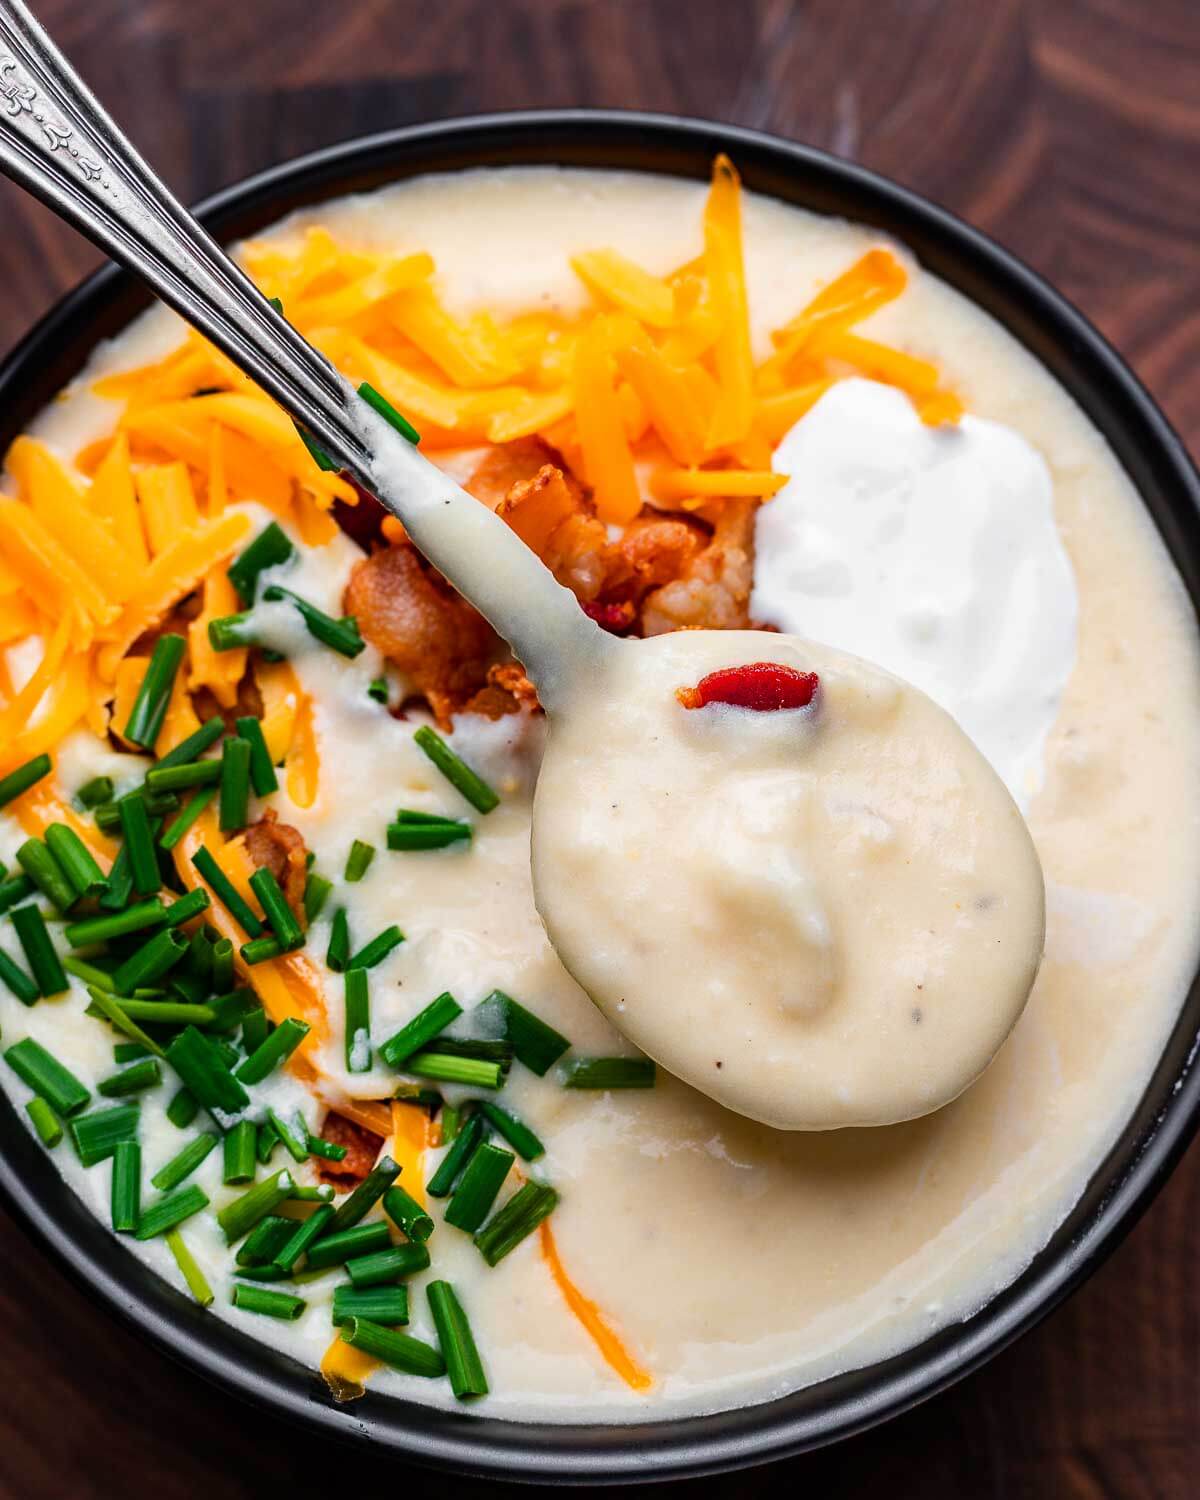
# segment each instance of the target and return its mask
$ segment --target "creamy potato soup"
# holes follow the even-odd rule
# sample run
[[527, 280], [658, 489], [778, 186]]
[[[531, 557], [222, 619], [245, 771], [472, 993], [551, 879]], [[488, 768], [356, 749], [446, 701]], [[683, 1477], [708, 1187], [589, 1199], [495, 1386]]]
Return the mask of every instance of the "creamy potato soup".
[[[626, 967], [652, 944], [721, 832], [709, 780], [695, 780], [696, 834], [675, 850], [644, 827], [620, 833], [643, 867], [636, 883], [608, 882], [598, 798], [637, 780], [638, 733], [691, 733], [665, 701], [635, 723], [586, 714], [551, 766], [557, 798], [592, 808], [554, 833], [564, 888], [538, 891], [548, 921], [570, 907], [569, 974], [541, 926], [530, 867], [531, 805], [548, 732], [535, 681], [373, 502], [319, 464], [274, 406], [162, 308], [110, 343], [8, 453], [0, 503], [0, 719], [9, 748], [0, 762], [0, 1039], [3, 1085], [82, 1197], [160, 1275], [222, 1317], [323, 1372], [341, 1399], [370, 1388], [519, 1419], [630, 1421], [757, 1402], [895, 1353], [978, 1310], [1024, 1268], [1077, 1200], [1143, 1091], [1196, 965], [1200, 772], [1196, 623], [1180, 581], [1130, 482], [1076, 404], [1002, 328], [876, 233], [745, 193], [720, 161], [711, 186], [648, 175], [519, 168], [428, 177], [289, 218], [241, 251], [252, 276], [338, 368], [413, 421], [428, 457], [502, 518], [634, 662], [669, 661], [681, 628], [734, 631], [712, 668], [774, 662], [829, 675], [830, 704], [871, 724], [890, 674], [912, 684], [896, 725], [823, 746], [820, 774], [845, 755], [879, 795], [825, 799], [787, 823], [786, 879], [756, 867], [742, 918], [725, 908], [697, 951], [697, 1005], [674, 1017], [647, 957], [646, 1012], [635, 1020], [605, 998], [610, 953], [589, 943], [588, 902]], [[771, 901], [786, 901], [817, 841], [871, 896], [798, 908], [811, 947], [801, 988], [780, 997], [748, 1051], [721, 1005], [721, 978]], [[952, 924], [1013, 939], [1006, 996], [922, 1107], [953, 1027], [971, 1016], [972, 969], [918, 931], [900, 861], [934, 857], [915, 834], [918, 805], [968, 830], [936, 851]], [[820, 1020], [834, 954], [895, 989], [895, 1004], [829, 1035]], [[803, 1115], [772, 1062], [776, 1031], [807, 1055], [818, 1117]], [[853, 1092], [892, 1052], [893, 1095], [864, 1112]], [[971, 738], [970, 774], [938, 783], [938, 744]], [[738, 752], [737, 709], [723, 709], [706, 766]], [[717, 1035], [734, 1046], [723, 1082], [701, 1075]], [[775, 630], [813, 642], [811, 662], [771, 648]], [[669, 1053], [706, 1094], [652, 1062]]]

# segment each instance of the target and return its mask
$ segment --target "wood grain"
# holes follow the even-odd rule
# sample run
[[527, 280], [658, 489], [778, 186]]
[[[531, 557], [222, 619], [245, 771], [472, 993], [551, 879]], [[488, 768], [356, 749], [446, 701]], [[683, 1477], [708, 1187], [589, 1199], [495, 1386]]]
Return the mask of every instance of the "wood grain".
[[[36, 8], [156, 166], [190, 199], [284, 157], [368, 130], [484, 109], [581, 104], [671, 109], [764, 128], [853, 157], [941, 201], [1015, 249], [1071, 296], [1129, 358], [1194, 450], [1200, 442], [1200, 9], [1193, 0], [475, 0], [89, 0], [35, 0]], [[686, 1484], [673, 1493], [714, 1497], [792, 1493], [895, 1496], [1183, 1500], [1200, 1492], [1200, 1162], [1194, 1152], [1109, 1265], [1047, 1323], [954, 1390], [877, 1432], [828, 1452], [738, 1476]], [[369, 1462], [255, 1416], [143, 1348], [59, 1278], [7, 1221], [0, 1221], [0, 1496], [13, 1500], [334, 1495], [425, 1482], [400, 1466]], [[96, 258], [87, 247], [7, 184], [0, 184], [0, 348], [9, 345]], [[451, 1499], [500, 1494], [506, 1487], [462, 1481], [441, 1486]]]

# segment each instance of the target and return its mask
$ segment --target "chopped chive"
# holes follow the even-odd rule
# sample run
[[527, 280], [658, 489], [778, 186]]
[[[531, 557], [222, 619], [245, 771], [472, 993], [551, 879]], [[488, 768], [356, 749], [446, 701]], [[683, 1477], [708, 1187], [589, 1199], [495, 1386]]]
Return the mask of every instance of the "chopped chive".
[[217, 1145], [218, 1138], [213, 1132], [202, 1132], [185, 1145], [175, 1156], [161, 1167], [151, 1178], [151, 1184], [162, 1192], [170, 1191], [186, 1179], [206, 1158]]
[[63, 1139], [63, 1127], [53, 1110], [44, 1098], [38, 1094], [26, 1103], [26, 1110], [42, 1144], [48, 1149], [52, 1149]]
[[268, 602], [288, 601], [299, 611], [310, 635], [342, 656], [354, 659], [366, 646], [353, 617], [333, 618], [307, 600], [280, 585], [274, 584], [263, 590], [263, 599]]
[[242, 716], [235, 721], [238, 735], [250, 744], [250, 764], [249, 769], [251, 784], [256, 795], [265, 796], [278, 790], [278, 781], [264, 737], [260, 720], [252, 716]]
[[232, 1298], [233, 1304], [241, 1310], [288, 1321], [294, 1321], [301, 1316], [307, 1305], [304, 1298], [243, 1282], [234, 1285]]
[[392, 426], [397, 431], [415, 446], [420, 440], [420, 435], [413, 425], [371, 384], [364, 382], [358, 386], [358, 395]]
[[365, 968], [351, 968], [345, 973], [344, 988], [344, 1054], [347, 1071], [357, 1073], [370, 1072], [372, 1065], [372, 1051], [370, 1033], [370, 1006], [368, 974]]
[[474, 1237], [474, 1243], [489, 1266], [494, 1266], [514, 1249], [547, 1218], [560, 1200], [556, 1190], [546, 1185], [530, 1181], [524, 1184]]
[[477, 1147], [469, 1160], [456, 1189], [446, 1208], [444, 1216], [446, 1222], [471, 1234], [483, 1224], [515, 1159], [514, 1153], [484, 1142]]
[[128, 1103], [81, 1115], [69, 1121], [68, 1129], [72, 1142], [83, 1166], [90, 1167], [111, 1156], [120, 1141], [135, 1139], [141, 1117], [138, 1103]]
[[287, 951], [282, 943], [275, 937], [265, 936], [243, 944], [239, 951], [243, 961], [248, 967], [282, 957]]
[[564, 1088], [598, 1090], [638, 1088], [651, 1088], [655, 1085], [656, 1070], [654, 1062], [646, 1058], [608, 1057], [586, 1057], [574, 1059], [564, 1067], [561, 1081]]
[[456, 843], [471, 840], [473, 831], [471, 825], [465, 822], [447, 820], [442, 822], [423, 824], [389, 824], [386, 830], [387, 849], [393, 852], [405, 852], [435, 850], [444, 848]]
[[372, 680], [367, 689], [367, 695], [374, 701], [384, 705], [388, 704], [390, 695], [388, 681], [385, 675], [380, 675]]
[[130, 1039], [143, 1045], [150, 1054], [161, 1057], [165, 1055], [161, 1046], [142, 1030], [136, 1021], [147, 1018], [143, 1015], [131, 1015], [125, 1007], [131, 1007], [136, 1011], [151, 1010], [150, 1020], [166, 1020], [159, 1013], [158, 1003], [149, 1004], [130, 1000], [122, 1002], [106, 990], [90, 984], [88, 990], [91, 1001], [87, 1014], [97, 1014], [111, 1023], [117, 1030]]
[[176, 1227], [208, 1205], [209, 1198], [198, 1185], [192, 1184], [158, 1200], [142, 1213], [135, 1236], [138, 1241], [145, 1241]]
[[430, 1050], [449, 1056], [484, 1060], [500, 1064], [503, 1076], [507, 1076], [513, 1059], [512, 1045], [507, 1040], [469, 1037], [465, 1038], [441, 1036]]
[[489, 1100], [477, 1101], [479, 1112], [525, 1161], [535, 1161], [544, 1154], [544, 1145], [531, 1129], [510, 1112]]
[[273, 872], [264, 866], [257, 869], [249, 880], [250, 887], [257, 897], [269, 924], [285, 951], [291, 951], [304, 945], [304, 932], [286, 899]]
[[126, 1139], [117, 1143], [113, 1152], [111, 1187], [111, 1223], [115, 1233], [133, 1233], [138, 1230], [141, 1219], [141, 1148], [136, 1140]]
[[361, 840], [355, 839], [352, 844], [345, 864], [344, 879], [348, 882], [353, 883], [362, 881], [376, 853], [374, 846]]
[[151, 985], [179, 962], [188, 950], [188, 939], [176, 929], [169, 927], [156, 932], [120, 965], [113, 975], [114, 988], [119, 995], [129, 995], [138, 988]]
[[278, 1136], [269, 1120], [263, 1122], [258, 1128], [256, 1143], [256, 1152], [258, 1163], [262, 1165], [268, 1164], [276, 1148], [280, 1144]]
[[62, 955], [61, 963], [65, 971], [88, 985], [112, 992], [112, 976], [111, 972], [98, 966], [98, 964], [86, 961], [73, 954]]
[[234, 831], [245, 827], [248, 820], [248, 806], [250, 786], [249, 778], [251, 749], [249, 741], [239, 736], [231, 736], [223, 741], [219, 801], [219, 826], [222, 831]]
[[186, 893], [173, 902], [167, 910], [167, 926], [176, 927], [197, 917], [211, 906], [210, 899], [207, 891], [200, 887], [196, 887]]
[[258, 645], [258, 630], [251, 611], [244, 611], [227, 616], [211, 619], [208, 624], [208, 635], [211, 648], [217, 653]]
[[[464, 1400], [487, 1395], [489, 1387], [467, 1317], [451, 1284], [443, 1280], [430, 1282], [426, 1290], [428, 1303], [437, 1333], [439, 1347], [444, 1358], [451, 1387], [457, 1399]], [[335, 1313], [337, 1305], [335, 1292]]]
[[293, 556], [295, 548], [277, 522], [271, 521], [252, 541], [227, 569], [227, 574], [245, 605], [252, 605], [255, 598], [259, 573], [287, 561]]
[[177, 1229], [170, 1229], [164, 1236], [165, 1241], [172, 1254], [188, 1288], [196, 1302], [202, 1307], [210, 1306], [214, 1299], [213, 1293], [197, 1262]]
[[152, 750], [162, 729], [176, 676], [186, 649], [186, 640], [182, 635], [167, 633], [158, 638], [133, 704], [129, 719], [122, 732], [124, 739], [143, 748]]
[[0, 982], [24, 1005], [31, 1006], [37, 1001], [40, 995], [39, 987], [34, 981], [4, 950], [0, 949]]
[[334, 972], [341, 972], [345, 970], [349, 959], [349, 931], [347, 914], [344, 908], [337, 908], [332, 921], [330, 937], [326, 955], [326, 965]]
[[233, 991], [217, 996], [207, 1003], [213, 1014], [213, 1019], [209, 1026], [210, 1030], [226, 1034], [233, 1031], [244, 1019], [250, 1011], [260, 1008], [252, 990], [247, 989]]
[[78, 899], [77, 892], [56, 858], [47, 845], [39, 839], [29, 838], [17, 850], [16, 857], [19, 864], [41, 893], [61, 912], [66, 912]]
[[10, 876], [0, 882], [0, 913], [6, 912], [35, 891], [34, 884], [25, 873]]
[[406, 1080], [397, 1084], [393, 1092], [393, 1099], [407, 1106], [423, 1109], [434, 1115], [441, 1108], [443, 1097], [440, 1091]]
[[251, 1120], [240, 1120], [223, 1137], [224, 1164], [223, 1169], [223, 1183], [228, 1184], [252, 1182], [255, 1176], [257, 1161], [257, 1128]]
[[50, 756], [43, 753], [30, 760], [0, 779], [0, 808], [17, 798], [50, 773], [52, 764]]
[[52, 823], [46, 828], [45, 839], [47, 846], [70, 883], [77, 897], [97, 895], [106, 885], [106, 877], [92, 854], [74, 829], [63, 823]]
[[[211, 1005], [158, 1000], [127, 999], [113, 996], [103, 991], [95, 993], [95, 987], [89, 987], [93, 1002], [99, 1012], [129, 1035], [139, 1022], [160, 1023], [164, 1025], [187, 1025], [208, 1029], [216, 1019], [216, 1012]], [[138, 1037], [147, 1035], [139, 1030]], [[161, 1056], [161, 1049], [156, 1049]]]
[[[154, 791], [138, 788], [125, 795], [144, 801], [147, 814], [151, 819], [160, 817], [179, 808], [179, 797], [174, 791]], [[113, 834], [121, 830], [120, 804], [123, 798], [114, 803], [102, 805], [95, 809], [94, 818], [97, 827], [104, 833]]]
[[267, 1282], [287, 1280], [295, 1284], [299, 1277], [272, 1264], [258, 1266], [237, 1268], [234, 1274], [239, 1277], [256, 1282]]
[[87, 1088], [62, 1064], [36, 1040], [28, 1037], [7, 1048], [4, 1055], [9, 1065], [34, 1093], [45, 1099], [58, 1115], [68, 1117], [75, 1114], [89, 1102], [91, 1096]]
[[315, 872], [311, 872], [307, 875], [304, 896], [304, 906], [306, 922], [310, 925], [315, 921], [324, 907], [334, 886], [331, 881]]
[[462, 1113], [459, 1108], [446, 1104], [441, 1110], [439, 1118], [440, 1134], [440, 1145], [445, 1146], [451, 1145], [457, 1136], [462, 1124]]
[[293, 1222], [292, 1232], [286, 1242], [280, 1247], [272, 1258], [273, 1264], [284, 1270], [291, 1271], [314, 1243], [324, 1233], [335, 1213], [332, 1205], [326, 1204], [318, 1207], [307, 1220]]
[[159, 847], [168, 853], [175, 848], [195, 822], [217, 795], [217, 787], [211, 786], [197, 791], [159, 839]]
[[484, 1121], [477, 1115], [473, 1115], [462, 1128], [427, 1184], [427, 1192], [431, 1197], [444, 1198], [450, 1194], [461, 1171], [465, 1166], [482, 1139], [485, 1132]]
[[162, 883], [146, 803], [139, 793], [131, 792], [120, 799], [117, 805], [134, 889], [141, 896], [153, 895], [160, 889]]
[[351, 1317], [342, 1325], [341, 1336], [344, 1342], [392, 1367], [412, 1375], [436, 1378], [445, 1374], [445, 1364], [441, 1354], [430, 1346], [408, 1335], [384, 1327], [362, 1317]]
[[69, 988], [68, 981], [50, 937], [40, 910], [36, 905], [21, 906], [12, 912], [11, 920], [35, 981], [42, 995], [48, 997], [64, 992]]
[[345, 1269], [355, 1287], [363, 1288], [394, 1282], [401, 1277], [417, 1274], [429, 1268], [431, 1262], [428, 1247], [423, 1243], [408, 1243], [392, 1245], [348, 1259], [345, 1263]]
[[307, 1133], [302, 1124], [299, 1132], [294, 1126], [283, 1119], [274, 1108], [268, 1107], [267, 1115], [286, 1151], [298, 1163], [302, 1163], [310, 1159], [307, 1144]]
[[502, 1085], [504, 1072], [502, 1063], [429, 1050], [423, 1050], [408, 1057], [403, 1064], [403, 1071], [418, 1077], [457, 1083], [472, 1087], [498, 1089]]
[[340, 1162], [345, 1159], [349, 1149], [345, 1146], [331, 1142], [308, 1132], [307, 1137], [307, 1144], [310, 1154], [323, 1159]]
[[425, 1209], [397, 1182], [385, 1192], [382, 1202], [385, 1213], [410, 1241], [421, 1242], [428, 1240], [434, 1230], [434, 1222]]
[[361, 1317], [389, 1328], [407, 1324], [409, 1320], [408, 1288], [402, 1285], [364, 1288], [343, 1284], [334, 1288], [331, 1319], [334, 1326], [340, 1326], [352, 1317]]
[[444, 776], [477, 811], [485, 815], [497, 806], [500, 799], [493, 789], [467, 765], [435, 730], [428, 726], [421, 726], [414, 735], [414, 741]]
[[140, 1043], [131, 1041], [131, 1042], [113, 1044], [114, 1062], [122, 1065], [131, 1062], [137, 1061], [149, 1055], [148, 1049]]
[[263, 932], [263, 924], [221, 869], [211, 851], [203, 844], [192, 857], [194, 867], [217, 898], [226, 908], [246, 933], [252, 938], [258, 938]]
[[392, 1185], [400, 1174], [400, 1167], [390, 1155], [382, 1154], [369, 1173], [338, 1207], [334, 1227], [335, 1231], [343, 1231], [359, 1223]]
[[289, 1196], [289, 1201], [298, 1202], [310, 1202], [327, 1203], [332, 1202], [335, 1195], [335, 1190], [331, 1184], [294, 1186]]
[[253, 1053], [267, 1037], [270, 1031], [270, 1024], [264, 1008], [260, 1004], [249, 1011], [242, 1023], [242, 1042], [244, 1049], [248, 1055]]
[[278, 1066], [287, 1059], [308, 1034], [310, 1029], [308, 1024], [293, 1017], [288, 1017], [277, 1026], [254, 1052], [242, 1062], [236, 1071], [236, 1076], [242, 1083], [253, 1085], [260, 1083]]
[[231, 1202], [216, 1215], [228, 1245], [234, 1244], [246, 1234], [266, 1215], [273, 1212], [292, 1191], [294, 1181], [289, 1172], [283, 1169], [252, 1187]]
[[167, 910], [159, 898], [151, 898], [126, 908], [123, 912], [107, 915], [87, 918], [67, 925], [64, 931], [68, 943], [73, 947], [81, 947], [109, 941], [114, 938], [152, 927], [157, 927], [167, 922]]
[[[206, 980], [211, 981], [212, 956], [212, 944], [205, 926], [201, 925], [194, 930], [189, 941], [189, 951], [183, 967], [190, 973], [196, 976], [203, 976]], [[196, 887], [196, 892], [207, 897], [202, 887]]]
[[277, 1253], [293, 1235], [298, 1221], [280, 1215], [268, 1214], [256, 1224], [237, 1251], [235, 1257], [236, 1264], [240, 1267], [255, 1267], [273, 1262]]
[[165, 1112], [167, 1120], [178, 1129], [186, 1129], [193, 1121], [199, 1109], [199, 1103], [186, 1087], [181, 1087], [172, 1098]]
[[485, 1007], [499, 1012], [504, 1036], [511, 1043], [516, 1058], [526, 1067], [539, 1076], [545, 1076], [548, 1070], [570, 1047], [570, 1041], [551, 1026], [504, 992], [495, 989], [483, 1003]]
[[370, 941], [347, 961], [347, 970], [368, 969], [376, 966], [396, 947], [404, 941], [404, 933], [393, 923]]
[[379, 1048], [379, 1055], [388, 1066], [398, 1068], [412, 1054], [441, 1034], [462, 1012], [462, 1008], [449, 992], [444, 992], [408, 1022]]
[[223, 1127], [231, 1123], [229, 1117], [239, 1114], [249, 1104], [249, 1097], [242, 1084], [227, 1067], [211, 1040], [190, 1024], [169, 1043], [165, 1050], [167, 1059], [190, 1091]]
[[220, 781], [222, 763], [220, 759], [209, 759], [150, 769], [146, 777], [146, 785], [153, 792], [174, 792], [212, 786]]
[[158, 757], [155, 768], [159, 770], [196, 761], [204, 752], [217, 742], [225, 732], [225, 724], [220, 715], [214, 715], [172, 749]]
[[97, 1092], [105, 1097], [118, 1098], [141, 1092], [160, 1084], [162, 1080], [161, 1067], [156, 1057], [149, 1057], [133, 1064], [97, 1083]]
[[233, 945], [231, 940], [221, 937], [212, 946], [212, 979], [214, 988], [220, 992], [227, 992], [232, 986], [234, 979]]
[[92, 778], [80, 787], [76, 793], [77, 803], [87, 810], [112, 800], [114, 795], [114, 783], [112, 778], [106, 775], [99, 775]]
[[373, 1220], [368, 1223], [326, 1233], [307, 1250], [307, 1264], [310, 1269], [319, 1269], [342, 1264], [347, 1261], [389, 1247], [390, 1235], [387, 1224], [382, 1220]]
[[336, 472], [340, 467], [320, 446], [305, 427], [300, 422], [294, 422], [295, 429], [303, 444], [319, 470], [326, 472]]

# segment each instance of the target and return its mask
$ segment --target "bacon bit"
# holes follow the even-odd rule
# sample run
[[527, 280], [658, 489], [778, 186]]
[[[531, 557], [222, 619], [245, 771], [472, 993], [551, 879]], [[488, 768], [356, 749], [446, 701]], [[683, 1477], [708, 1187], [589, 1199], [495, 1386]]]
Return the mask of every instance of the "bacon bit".
[[259, 821], [247, 827], [243, 836], [246, 851], [256, 866], [269, 869], [279, 883], [292, 910], [303, 923], [304, 897], [307, 874], [307, 851], [303, 837], [294, 827], [278, 821], [275, 811], [268, 807]]
[[338, 1186], [352, 1186], [366, 1177], [377, 1159], [384, 1139], [334, 1111], [330, 1110], [326, 1115], [319, 1132], [322, 1138], [335, 1145], [347, 1147], [347, 1155], [340, 1162], [314, 1157], [313, 1161], [321, 1178]]
[[679, 688], [675, 694], [679, 702], [687, 709], [701, 708], [715, 702], [728, 704], [756, 711], [770, 711], [805, 707], [811, 702], [819, 686], [818, 674], [798, 671], [788, 666], [764, 662], [717, 670], [707, 675], [693, 688]]
[[493, 665], [488, 671], [487, 684], [467, 702], [463, 711], [482, 715], [494, 721], [506, 716], [524, 711], [533, 712], [540, 708], [535, 688], [520, 665], [516, 662]]
[[584, 602], [582, 606], [584, 613], [605, 630], [617, 635], [626, 634], [634, 625], [636, 618], [636, 609], [631, 599], [618, 602], [603, 603], [597, 602]]
[[554, 464], [554, 451], [534, 436], [491, 447], [478, 464], [464, 486], [469, 493], [493, 510], [499, 509], [515, 485], [533, 480], [544, 466]]

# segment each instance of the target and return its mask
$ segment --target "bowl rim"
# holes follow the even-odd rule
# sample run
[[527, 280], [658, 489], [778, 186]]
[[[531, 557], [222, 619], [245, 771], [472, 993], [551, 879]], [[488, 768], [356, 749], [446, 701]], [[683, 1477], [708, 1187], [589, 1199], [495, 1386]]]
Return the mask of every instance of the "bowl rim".
[[[0, 1202], [70, 1277], [155, 1347], [211, 1381], [294, 1422], [422, 1464], [491, 1478], [556, 1483], [615, 1483], [695, 1476], [778, 1459], [855, 1434], [928, 1398], [974, 1370], [1046, 1315], [1100, 1264], [1144, 1212], [1200, 1125], [1200, 1073], [1192, 1066], [1200, 1043], [1200, 986], [1194, 981], [1144, 1095], [1067, 1218], [1024, 1271], [976, 1313], [892, 1358], [763, 1403], [705, 1415], [617, 1425], [515, 1422], [428, 1407], [374, 1392], [344, 1407], [335, 1406], [316, 1373], [201, 1310], [132, 1255], [63, 1180], [0, 1089]], [[477, 115], [403, 127], [334, 145], [259, 172], [203, 200], [196, 212], [219, 238], [236, 238], [299, 207], [401, 178], [463, 166], [537, 162], [622, 167], [700, 177], [719, 150], [732, 155], [748, 188], [880, 228], [904, 242], [926, 266], [1000, 319], [1063, 383], [1115, 449], [1156, 523], [1195, 605], [1200, 596], [1200, 479], [1180, 440], [1141, 384], [1098, 331], [1039, 275], [988, 237], [910, 189], [818, 149], [728, 124], [636, 111], [563, 109]], [[0, 363], [0, 427], [4, 445], [81, 366], [101, 338], [117, 332], [149, 299], [126, 272], [110, 264], [64, 295]]]

